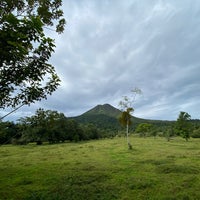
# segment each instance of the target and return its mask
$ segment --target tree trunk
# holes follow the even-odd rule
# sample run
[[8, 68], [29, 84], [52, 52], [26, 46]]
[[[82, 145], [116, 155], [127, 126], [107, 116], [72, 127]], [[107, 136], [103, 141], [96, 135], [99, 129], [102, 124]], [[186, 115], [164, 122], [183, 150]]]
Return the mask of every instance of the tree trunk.
[[128, 148], [131, 149], [132, 149], [132, 146], [129, 139], [129, 121], [127, 120], [126, 130], [127, 140]]
[[129, 143], [129, 127], [128, 122], [127, 120], [126, 130], [127, 142], [128, 145]]

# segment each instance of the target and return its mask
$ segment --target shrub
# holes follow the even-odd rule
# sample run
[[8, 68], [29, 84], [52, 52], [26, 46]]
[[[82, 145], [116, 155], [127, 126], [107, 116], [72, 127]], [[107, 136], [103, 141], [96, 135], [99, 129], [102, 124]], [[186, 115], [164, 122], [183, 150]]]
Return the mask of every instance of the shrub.
[[22, 138], [18, 138], [20, 139], [13, 138], [11, 142], [13, 145], [27, 145], [28, 144], [27, 140], [26, 140]]
[[193, 130], [192, 134], [191, 135], [192, 138], [200, 138], [200, 128]]

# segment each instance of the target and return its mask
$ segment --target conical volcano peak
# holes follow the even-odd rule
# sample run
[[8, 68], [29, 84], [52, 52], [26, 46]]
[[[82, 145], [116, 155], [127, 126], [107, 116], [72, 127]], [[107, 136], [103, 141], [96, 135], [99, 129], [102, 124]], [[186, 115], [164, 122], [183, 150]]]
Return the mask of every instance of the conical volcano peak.
[[85, 113], [83, 114], [92, 115], [96, 115], [100, 114], [110, 116], [117, 118], [121, 113], [121, 111], [114, 107], [109, 104], [104, 104], [102, 105], [98, 105], [93, 108]]

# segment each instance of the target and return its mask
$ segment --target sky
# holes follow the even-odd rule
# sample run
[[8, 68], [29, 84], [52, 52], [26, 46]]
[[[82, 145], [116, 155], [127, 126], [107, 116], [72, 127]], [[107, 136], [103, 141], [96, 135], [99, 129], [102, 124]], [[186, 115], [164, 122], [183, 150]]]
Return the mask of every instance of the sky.
[[[58, 89], [50, 96], [46, 100], [23, 107], [9, 116], [4, 120], [15, 120], [21, 117], [33, 115], [38, 108], [42, 108], [50, 110], [56, 110], [63, 113], [68, 117], [80, 115], [90, 109], [97, 105], [108, 103], [119, 109], [119, 101], [123, 99], [123, 96], [132, 96], [131, 90], [136, 87], [142, 89], [142, 95], [137, 95], [133, 102], [134, 111], [133, 115], [137, 117], [148, 119], [169, 120], [177, 120], [180, 111], [188, 112], [192, 119], [200, 119], [200, 1], [198, 0], [126, 0], [63, 0], [63, 4], [62, 8], [67, 22], [64, 33], [58, 36], [54, 31], [49, 33], [50, 37], [55, 38], [56, 49], [50, 61], [54, 66], [62, 82]], [[11, 110], [8, 109], [1, 111], [1, 115], [5, 114]]]

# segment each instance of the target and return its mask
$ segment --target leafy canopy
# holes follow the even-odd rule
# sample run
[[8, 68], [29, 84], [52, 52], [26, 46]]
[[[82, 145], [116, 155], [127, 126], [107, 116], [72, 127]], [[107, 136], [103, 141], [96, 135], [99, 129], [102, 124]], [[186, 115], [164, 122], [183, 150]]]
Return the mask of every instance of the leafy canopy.
[[146, 123], [142, 123], [138, 125], [136, 129], [136, 132], [141, 133], [146, 133], [150, 131], [153, 127], [153, 125], [151, 124]]
[[186, 139], [186, 141], [190, 138], [191, 124], [188, 122], [191, 120], [191, 116], [186, 112], [181, 111], [175, 125], [175, 130], [177, 134], [182, 136], [182, 137]]
[[60, 8], [62, 4], [61, 0], [14, 0], [1, 0], [0, 3], [0, 108], [4, 108], [10, 106], [15, 107], [22, 104], [29, 104], [47, 97], [48, 94], [52, 94], [52, 92], [56, 90], [59, 84], [60, 80], [55, 71], [54, 66], [48, 63], [55, 47], [54, 40], [46, 35], [44, 29], [52, 27], [57, 33], [61, 33], [64, 31], [65, 19], [62, 18], [63, 12]]

